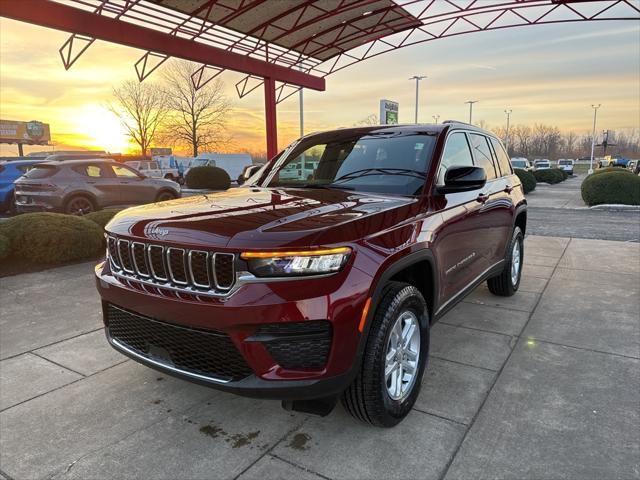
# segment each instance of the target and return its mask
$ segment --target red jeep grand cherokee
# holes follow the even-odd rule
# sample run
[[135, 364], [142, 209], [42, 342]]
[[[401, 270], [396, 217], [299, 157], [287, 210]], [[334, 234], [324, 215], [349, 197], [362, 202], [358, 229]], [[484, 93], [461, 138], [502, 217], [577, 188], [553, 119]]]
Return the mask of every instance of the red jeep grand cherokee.
[[430, 326], [485, 279], [493, 294], [510, 296], [519, 288], [526, 217], [526, 203], [518, 177], [514, 175], [502, 143], [492, 134], [463, 123], [447, 122], [441, 125], [380, 126], [332, 131], [302, 137], [249, 179], [245, 187], [124, 210], [107, 225], [108, 256], [96, 269], [108, 340], [114, 348], [141, 363], [170, 374], [241, 395], [282, 400], [286, 408], [321, 414], [330, 412], [339, 397], [350, 414], [375, 426], [393, 426], [408, 414], [418, 395], [428, 356]]

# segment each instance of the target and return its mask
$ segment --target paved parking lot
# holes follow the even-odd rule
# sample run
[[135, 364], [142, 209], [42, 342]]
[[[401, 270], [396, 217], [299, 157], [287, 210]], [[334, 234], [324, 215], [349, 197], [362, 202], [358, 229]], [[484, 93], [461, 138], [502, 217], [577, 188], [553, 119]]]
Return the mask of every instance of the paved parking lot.
[[415, 410], [397, 428], [385, 430], [359, 425], [339, 407], [326, 419], [283, 411], [277, 402], [243, 399], [168, 377], [139, 365], [111, 350], [103, 337], [98, 299], [93, 286], [91, 263], [0, 279], [0, 476], [8, 479], [57, 478], [238, 478], [242, 479], [399, 478], [441, 479], [516, 478], [626, 479], [640, 476], [640, 245], [622, 242], [530, 236], [526, 240], [525, 274], [519, 294], [510, 298], [493, 297], [482, 285], [433, 328], [430, 365]]

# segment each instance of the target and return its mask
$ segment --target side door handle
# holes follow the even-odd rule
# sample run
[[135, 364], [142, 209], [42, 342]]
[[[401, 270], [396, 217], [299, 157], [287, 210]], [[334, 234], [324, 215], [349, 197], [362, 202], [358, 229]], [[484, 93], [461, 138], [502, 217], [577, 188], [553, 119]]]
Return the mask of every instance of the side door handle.
[[484, 203], [489, 199], [489, 195], [484, 193], [480, 193], [476, 199], [479, 203]]
[[504, 192], [507, 193], [511, 193], [513, 190], [513, 186], [511, 184], [507, 184], [504, 189]]

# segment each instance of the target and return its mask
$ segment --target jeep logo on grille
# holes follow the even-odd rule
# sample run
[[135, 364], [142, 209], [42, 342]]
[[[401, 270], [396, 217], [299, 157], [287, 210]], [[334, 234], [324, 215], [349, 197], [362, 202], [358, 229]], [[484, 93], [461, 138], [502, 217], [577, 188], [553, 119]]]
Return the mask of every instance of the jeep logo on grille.
[[169, 232], [169, 230], [165, 228], [155, 227], [154, 227], [150, 230], [149, 234], [161, 237], [166, 236]]

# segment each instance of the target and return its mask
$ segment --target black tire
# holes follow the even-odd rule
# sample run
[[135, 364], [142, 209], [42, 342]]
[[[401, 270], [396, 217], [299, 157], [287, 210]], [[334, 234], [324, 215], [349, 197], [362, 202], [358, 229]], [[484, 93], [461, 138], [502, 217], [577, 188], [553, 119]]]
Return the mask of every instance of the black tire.
[[[517, 292], [521, 280], [524, 254], [524, 239], [523, 234], [520, 228], [516, 226], [513, 231], [512, 236], [507, 249], [507, 255], [505, 259], [505, 265], [503, 271], [498, 275], [487, 280], [488, 289], [495, 295], [508, 297], [513, 295]], [[520, 255], [519, 264], [519, 268], [517, 276], [517, 281], [514, 282], [512, 278], [513, 254], [515, 242], [519, 243], [519, 249]]]
[[[344, 407], [352, 416], [365, 423], [381, 427], [392, 427], [398, 424], [411, 410], [419, 394], [423, 375], [426, 367], [429, 348], [429, 316], [426, 303], [420, 291], [412, 285], [398, 282], [391, 282], [387, 286], [373, 316], [359, 372], [351, 385], [343, 392], [341, 400]], [[385, 358], [393, 326], [404, 311], [411, 311], [418, 320], [420, 327], [420, 345], [415, 377], [406, 395], [398, 400], [394, 400], [388, 390], [385, 375]]]
[[81, 194], [77, 194], [70, 197], [65, 203], [64, 207], [64, 211], [66, 214], [75, 215], [81, 216], [98, 210], [98, 209], [94, 201], [89, 196]]
[[176, 199], [177, 195], [173, 192], [167, 190], [163, 190], [158, 193], [155, 200], [157, 202], [161, 202]]

